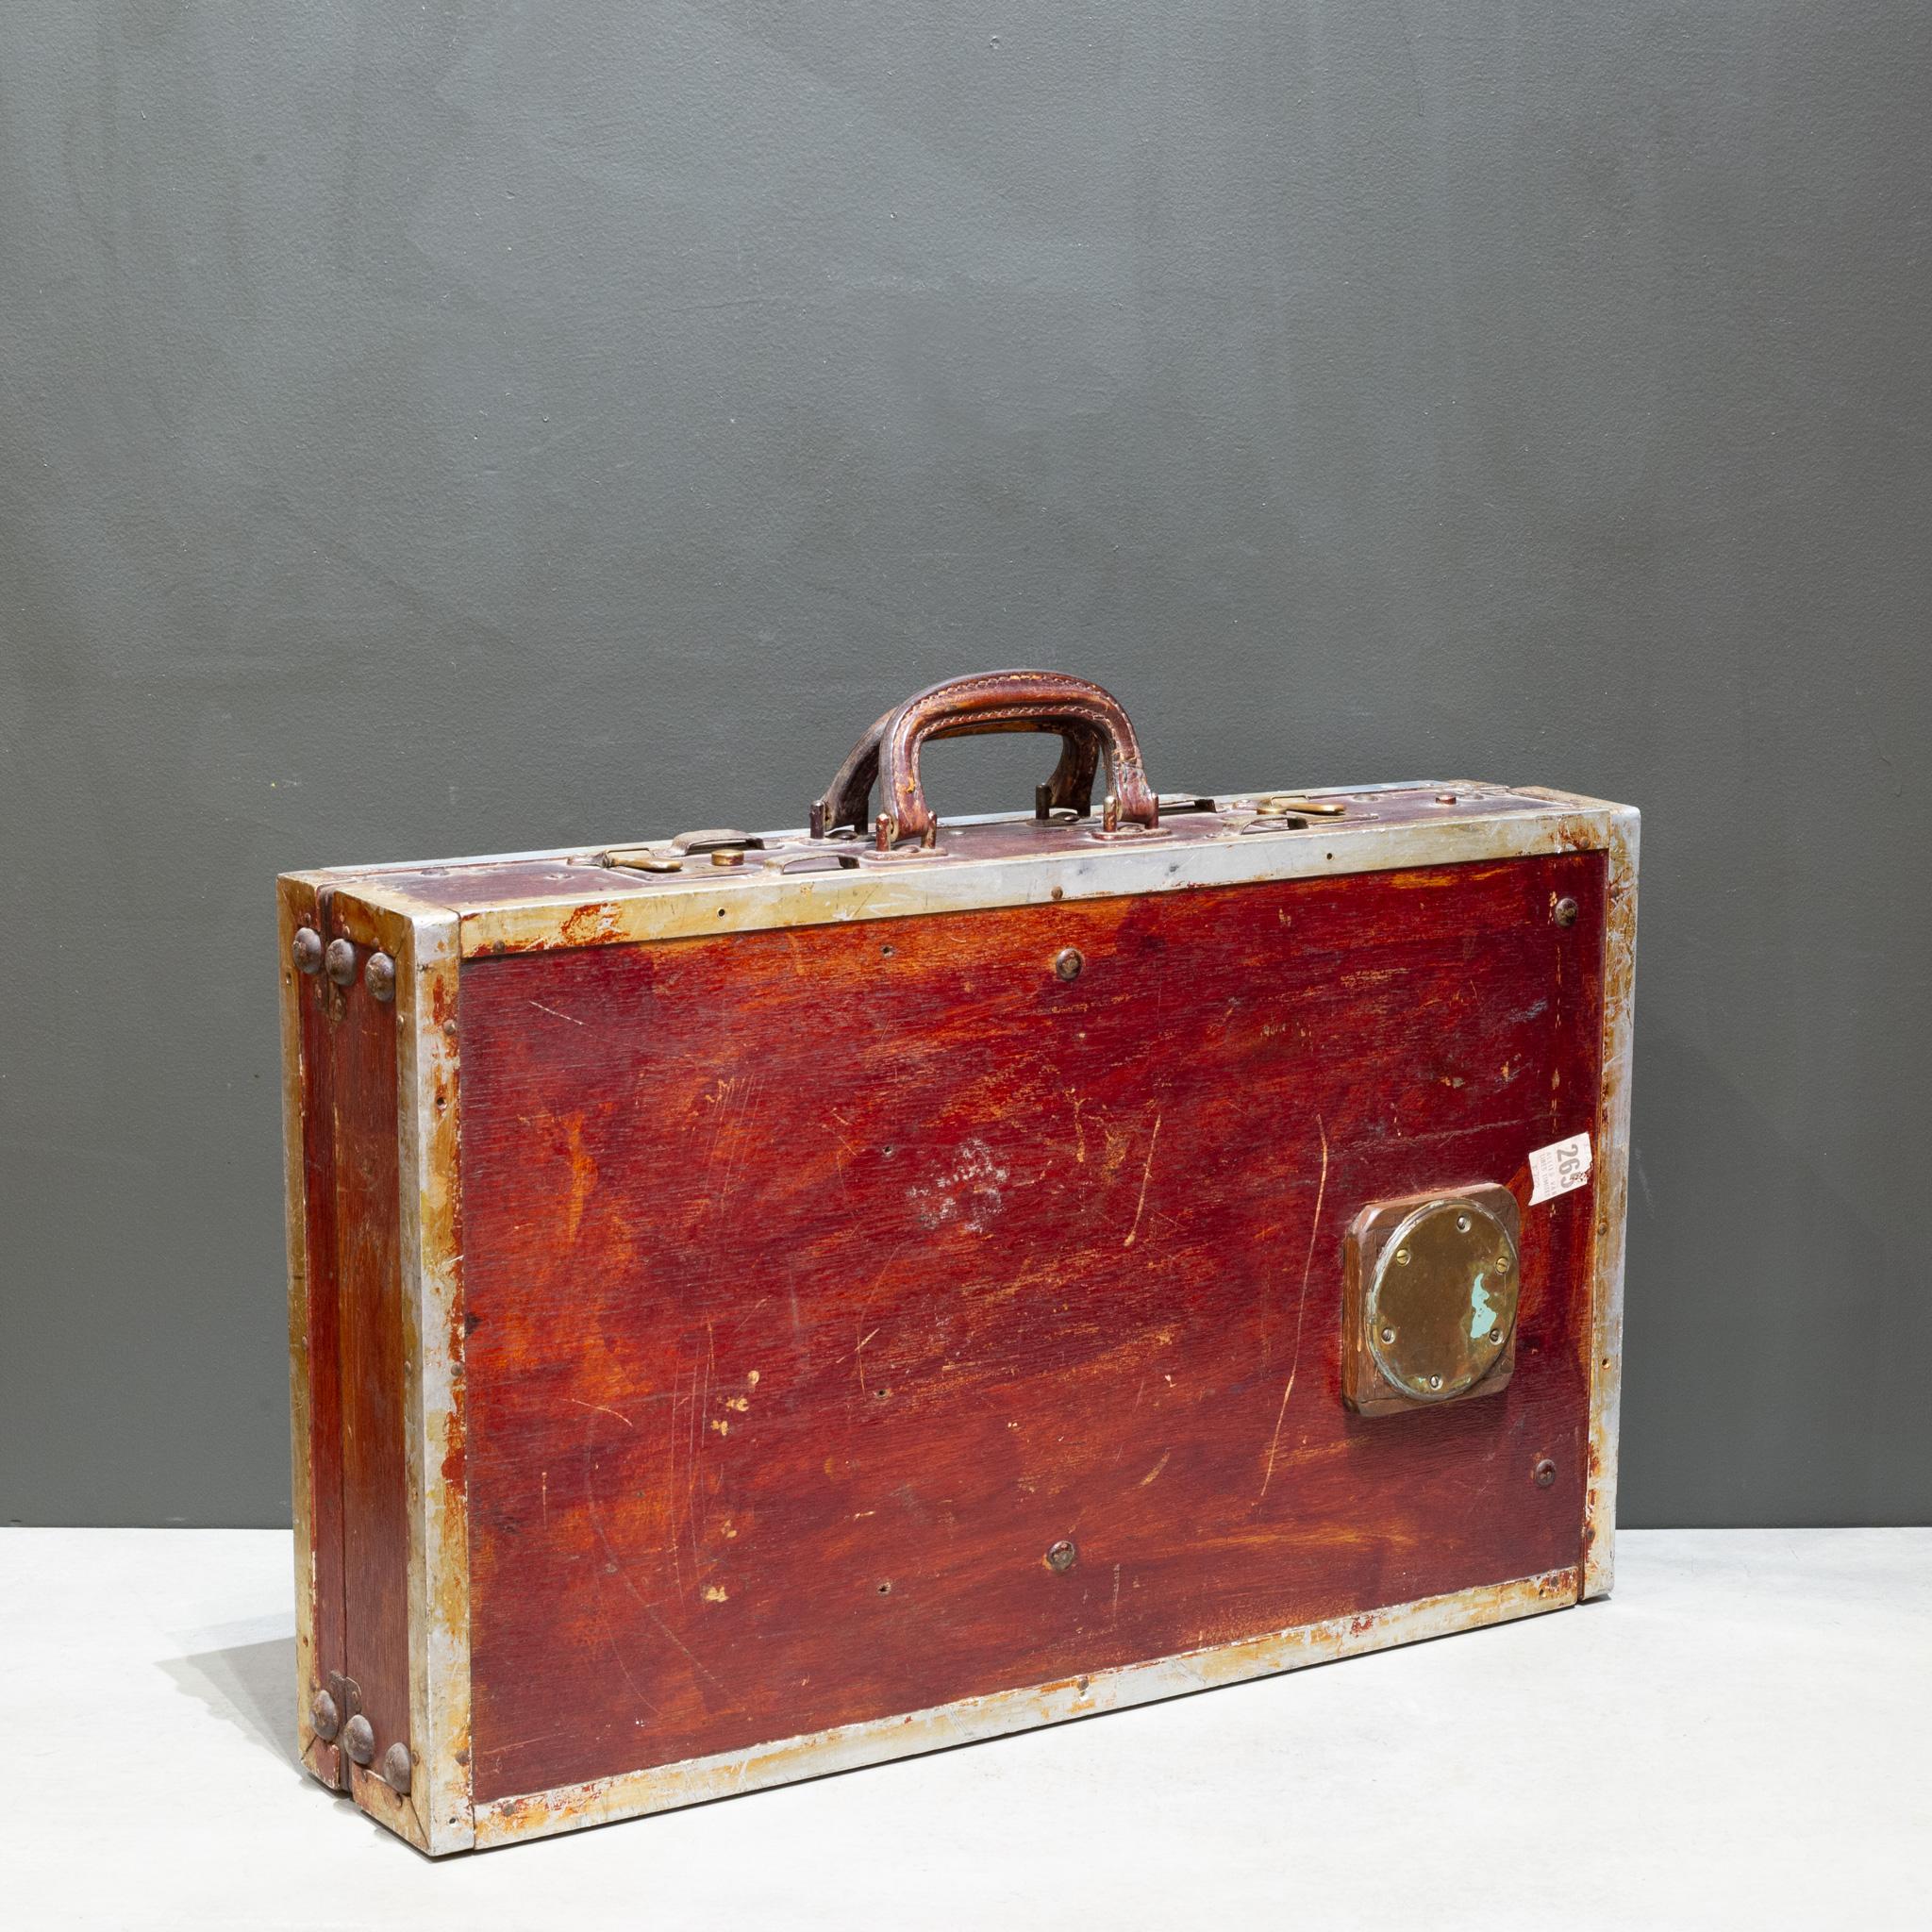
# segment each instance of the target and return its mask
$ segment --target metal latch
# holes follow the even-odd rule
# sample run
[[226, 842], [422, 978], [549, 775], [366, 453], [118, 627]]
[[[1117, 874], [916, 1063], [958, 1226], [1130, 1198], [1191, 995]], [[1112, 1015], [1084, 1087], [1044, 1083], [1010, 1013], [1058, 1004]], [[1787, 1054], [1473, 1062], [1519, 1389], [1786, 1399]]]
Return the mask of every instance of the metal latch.
[[1300, 816], [1336, 817], [1345, 814], [1347, 808], [1344, 802], [1330, 797], [1312, 798], [1297, 794], [1274, 793], [1257, 797], [1256, 808], [1261, 817]]
[[653, 873], [675, 873], [683, 870], [687, 859], [708, 855], [713, 865], [723, 867], [742, 865], [746, 852], [764, 850], [764, 838], [724, 827], [687, 831], [667, 841], [608, 849], [601, 855], [605, 867], [639, 870]]
[[765, 842], [761, 837], [728, 828], [710, 828], [684, 832], [675, 836], [670, 842], [676, 851], [694, 856], [724, 850], [762, 850]]

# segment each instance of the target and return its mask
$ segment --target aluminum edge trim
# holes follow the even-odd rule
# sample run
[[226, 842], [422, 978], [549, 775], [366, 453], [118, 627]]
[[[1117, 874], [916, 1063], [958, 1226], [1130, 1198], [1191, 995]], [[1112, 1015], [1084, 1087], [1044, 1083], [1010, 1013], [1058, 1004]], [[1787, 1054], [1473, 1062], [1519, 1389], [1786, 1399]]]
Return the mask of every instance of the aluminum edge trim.
[[1398, 825], [1343, 824], [1262, 836], [1242, 835], [1185, 846], [1157, 842], [967, 861], [787, 875], [772, 870], [596, 898], [591, 877], [582, 896], [470, 906], [460, 912], [464, 958], [609, 943], [630, 943], [1020, 906], [1541, 856], [1556, 852], [1607, 849], [1626, 808], [1574, 810], [1554, 807], [1545, 811]]
[[432, 1855], [467, 1848], [474, 1840], [470, 1775], [469, 1585], [466, 1487], [461, 1477], [464, 1427], [461, 1353], [463, 1309], [458, 1207], [458, 922], [448, 913], [412, 919], [398, 964], [399, 1109], [404, 1331], [410, 1365], [406, 1407], [409, 1525], [410, 1744], [415, 1759], [410, 1800]]
[[1606, 884], [1602, 1083], [1597, 1126], [1594, 1250], [1587, 1477], [1582, 1550], [1582, 1595], [1587, 1599], [1607, 1595], [1613, 1585], [1627, 1211], [1640, 818], [1635, 810], [1624, 807], [1612, 813]]

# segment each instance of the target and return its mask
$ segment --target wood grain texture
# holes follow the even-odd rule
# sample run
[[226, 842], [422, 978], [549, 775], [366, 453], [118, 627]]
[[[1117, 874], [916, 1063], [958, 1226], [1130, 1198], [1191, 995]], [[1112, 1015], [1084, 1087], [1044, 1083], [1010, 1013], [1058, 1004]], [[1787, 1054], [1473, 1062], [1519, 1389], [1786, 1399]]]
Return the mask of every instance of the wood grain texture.
[[[1527, 1199], [1527, 1151], [1593, 1124], [1599, 1079], [1604, 858], [1576, 852], [1549, 858], [469, 961], [460, 984], [475, 1798], [479, 1802], [1121, 1665], [1576, 1564], [1584, 1489], [1591, 1189], [1525, 1210], [1518, 1370], [1497, 1398], [1404, 1416], [1362, 1419], [1342, 1407], [1339, 1351], [1343, 1230], [1366, 1201], [1433, 1186], [1495, 1179]], [[1069, 983], [1051, 965], [1068, 945], [1087, 962]], [[1583, 908], [1568, 930], [1549, 916], [1564, 894]], [[1062, 1539], [1078, 1550], [1064, 1573], [1045, 1559]]]
[[[299, 976], [296, 988], [304, 1218], [304, 1347], [307, 1377], [308, 1481], [308, 1574], [297, 1583], [306, 1586], [313, 1640], [310, 1675], [297, 1687], [306, 1735], [308, 1706], [332, 1674], [346, 1671], [343, 1574], [342, 1438], [332, 1024], [329, 1007], [336, 991], [322, 974]], [[339, 1747], [316, 1739], [308, 1762], [322, 1781], [341, 1790], [347, 1783]], [[306, 917], [319, 919], [312, 894], [307, 894]]]
[[358, 1684], [379, 1754], [391, 1742], [409, 1739], [408, 1525], [405, 1433], [407, 1396], [401, 1297], [397, 1028], [394, 1006], [375, 1001], [359, 978], [338, 1000], [340, 1015], [332, 1024], [332, 1083], [341, 1373], [341, 1440], [345, 1671]]

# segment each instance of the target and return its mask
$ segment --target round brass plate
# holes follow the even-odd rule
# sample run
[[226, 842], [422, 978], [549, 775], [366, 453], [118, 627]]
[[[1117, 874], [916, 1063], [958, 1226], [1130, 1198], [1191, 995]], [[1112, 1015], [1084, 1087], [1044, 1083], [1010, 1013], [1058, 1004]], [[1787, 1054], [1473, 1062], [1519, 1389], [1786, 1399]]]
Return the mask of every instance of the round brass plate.
[[1501, 1354], [1515, 1322], [1520, 1290], [1518, 1252], [1509, 1232], [1495, 1216], [1466, 1199], [1450, 1198], [1427, 1203], [1398, 1224], [1375, 1261], [1365, 1311], [1371, 1353], [1394, 1387], [1420, 1401], [1441, 1401], [1466, 1391], [1486, 1375]]

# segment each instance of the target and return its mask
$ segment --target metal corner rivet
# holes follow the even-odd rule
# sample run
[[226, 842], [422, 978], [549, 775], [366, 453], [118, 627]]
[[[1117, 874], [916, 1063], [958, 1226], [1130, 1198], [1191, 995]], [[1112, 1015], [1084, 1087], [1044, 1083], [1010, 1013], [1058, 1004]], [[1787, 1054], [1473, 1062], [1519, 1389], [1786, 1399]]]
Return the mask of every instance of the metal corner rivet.
[[1067, 947], [1060, 950], [1055, 957], [1053, 963], [1055, 974], [1062, 982], [1070, 982], [1078, 977], [1084, 967], [1084, 957], [1077, 948]]
[[412, 1774], [412, 1760], [408, 1747], [399, 1741], [391, 1744], [382, 1759], [381, 1774], [384, 1779], [398, 1794], [407, 1795], [410, 1789]]
[[1546, 1457], [1538, 1459], [1533, 1468], [1533, 1478], [1538, 1487], [1550, 1488], [1555, 1483], [1557, 1469], [1554, 1460]]
[[1045, 1559], [1048, 1567], [1057, 1573], [1063, 1573], [1072, 1568], [1077, 1559], [1077, 1546], [1070, 1540], [1062, 1540], [1055, 1542], [1047, 1551]]
[[1564, 896], [1557, 900], [1553, 908], [1553, 919], [1559, 927], [1570, 927], [1575, 924], [1579, 915], [1578, 902], [1573, 897]]
[[369, 1766], [375, 1759], [375, 1741], [373, 1729], [366, 1716], [359, 1713], [350, 1718], [341, 1732], [341, 1746], [354, 1762], [364, 1767]]
[[356, 976], [356, 958], [354, 946], [347, 939], [339, 938], [329, 941], [325, 954], [325, 964], [329, 979], [339, 986], [346, 988], [352, 984]]
[[324, 959], [324, 948], [320, 935], [312, 928], [305, 925], [296, 929], [291, 940], [291, 952], [292, 962], [302, 974], [311, 975], [321, 971]]
[[365, 984], [374, 998], [380, 1002], [388, 1002], [393, 999], [395, 991], [395, 965], [391, 957], [379, 951], [371, 954], [365, 965], [364, 974]]
[[310, 1707], [311, 1725], [317, 1737], [326, 1742], [335, 1740], [340, 1727], [340, 1718], [336, 1703], [326, 1690], [317, 1690]]

